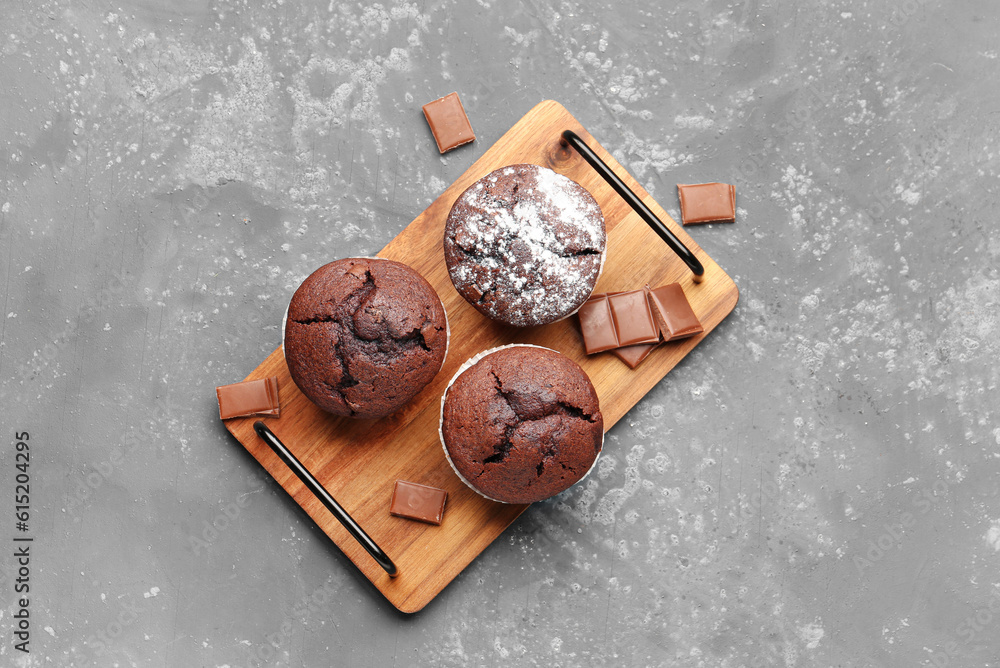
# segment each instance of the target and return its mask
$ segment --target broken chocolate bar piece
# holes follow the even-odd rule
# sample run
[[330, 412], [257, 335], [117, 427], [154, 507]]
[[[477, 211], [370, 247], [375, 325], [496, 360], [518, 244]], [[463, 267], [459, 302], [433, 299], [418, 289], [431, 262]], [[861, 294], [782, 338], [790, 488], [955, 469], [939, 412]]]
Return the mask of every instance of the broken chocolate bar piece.
[[639, 344], [618, 348], [611, 351], [620, 359], [628, 365], [631, 369], [635, 369], [657, 346], [657, 344]]
[[280, 413], [280, 405], [278, 395], [278, 380], [275, 376], [266, 378], [217, 387], [217, 394], [221, 420], [237, 417], [258, 416], [278, 417]]
[[619, 347], [618, 340], [607, 295], [603, 294], [594, 295], [579, 309], [578, 314], [586, 354], [593, 354]]
[[703, 327], [690, 305], [681, 286], [677, 282], [664, 286], [649, 290], [649, 300], [653, 308], [664, 341], [671, 341], [689, 337], [702, 332]]
[[437, 525], [441, 524], [448, 493], [444, 490], [402, 480], [396, 480], [391, 499], [389, 511], [391, 515]]
[[682, 339], [701, 333], [703, 327], [690, 305], [682, 288], [677, 282], [654, 289], [647, 286], [642, 290], [592, 295], [578, 312], [586, 354], [591, 354], [610, 350], [631, 368], [636, 368], [660, 342]]
[[680, 203], [682, 223], [686, 225], [713, 222], [735, 222], [735, 187], [729, 184], [719, 183], [690, 184], [677, 184]]
[[468, 118], [457, 93], [452, 93], [426, 104], [422, 107], [425, 117], [437, 144], [440, 153], [444, 153], [457, 147], [473, 141], [475, 136]]
[[645, 290], [636, 290], [608, 295], [608, 300], [618, 340], [619, 347], [647, 343], [657, 343], [660, 337], [656, 322], [647, 299]]

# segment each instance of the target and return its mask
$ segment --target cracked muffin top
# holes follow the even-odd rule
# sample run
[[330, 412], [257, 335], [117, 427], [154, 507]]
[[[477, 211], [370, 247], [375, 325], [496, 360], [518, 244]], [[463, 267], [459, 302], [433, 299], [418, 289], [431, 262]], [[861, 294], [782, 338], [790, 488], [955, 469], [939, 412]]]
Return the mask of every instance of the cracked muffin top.
[[485, 497], [507, 503], [530, 503], [548, 498], [563, 491], [584, 477], [594, 464], [603, 444], [603, 421], [596, 392], [586, 373], [574, 362], [556, 351], [527, 345], [515, 345], [492, 350], [471, 359], [453, 379], [442, 400], [440, 435], [449, 461], [465, 483]]
[[486, 316], [504, 323], [521, 327], [550, 323], [574, 313], [591, 294], [602, 269], [606, 247], [606, 230], [600, 206], [589, 192], [572, 180], [547, 168], [530, 164], [518, 164], [495, 170], [470, 186], [455, 202], [445, 223], [444, 252], [451, 279], [457, 290], [469, 303]]
[[312, 273], [295, 292], [290, 303], [284, 332], [284, 354], [293, 381], [306, 396], [322, 409], [337, 415], [358, 418], [374, 418], [386, 416], [398, 410], [432, 380], [440, 369], [446, 355], [448, 334], [445, 310], [432, 286], [410, 267], [394, 261], [379, 259], [349, 258], [330, 262]]

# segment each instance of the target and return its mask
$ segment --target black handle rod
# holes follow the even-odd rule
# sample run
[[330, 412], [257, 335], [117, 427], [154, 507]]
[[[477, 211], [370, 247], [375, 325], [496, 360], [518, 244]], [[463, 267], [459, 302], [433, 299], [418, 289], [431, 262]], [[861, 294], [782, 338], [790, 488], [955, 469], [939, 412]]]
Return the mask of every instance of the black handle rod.
[[396, 577], [398, 573], [397, 568], [389, 557], [291, 452], [263, 422], [258, 420], [253, 425], [258, 435], [326, 507], [333, 515], [391, 577]]
[[704, 267], [698, 259], [642, 201], [584, 141], [571, 130], [567, 130], [562, 133], [563, 140], [574, 148], [615, 190], [635, 211], [685, 263], [698, 278], [702, 277], [704, 273]]

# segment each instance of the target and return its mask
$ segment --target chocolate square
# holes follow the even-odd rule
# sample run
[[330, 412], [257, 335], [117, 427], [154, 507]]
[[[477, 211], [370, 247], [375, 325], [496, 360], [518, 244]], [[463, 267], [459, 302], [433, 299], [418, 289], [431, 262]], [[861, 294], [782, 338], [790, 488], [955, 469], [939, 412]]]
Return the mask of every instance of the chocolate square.
[[640, 344], [622, 347], [612, 350], [615, 355], [624, 362], [632, 369], [636, 368], [657, 346], [657, 344]]
[[593, 354], [619, 347], [618, 339], [608, 300], [608, 296], [604, 294], [593, 295], [579, 310], [578, 315], [586, 354]]
[[452, 93], [426, 104], [422, 107], [425, 117], [437, 144], [440, 153], [444, 153], [457, 147], [473, 141], [475, 136], [468, 118], [457, 93]]
[[644, 290], [637, 290], [609, 295], [608, 300], [618, 340], [618, 346], [627, 346], [636, 344], [655, 343], [659, 341], [659, 331]]
[[269, 416], [276, 417], [280, 415], [280, 405], [278, 397], [278, 384], [277, 377], [266, 378], [217, 387], [217, 395], [221, 420], [237, 417], [257, 416]]
[[396, 480], [391, 499], [389, 511], [391, 515], [437, 525], [441, 524], [448, 493], [444, 490], [402, 480]]
[[653, 307], [664, 341], [670, 341], [690, 337], [703, 331], [703, 327], [690, 305], [681, 286], [676, 283], [649, 290], [649, 300]]
[[682, 223], [685, 225], [712, 222], [735, 222], [735, 187], [729, 184], [719, 183], [706, 183], [689, 185], [677, 184], [680, 202]]

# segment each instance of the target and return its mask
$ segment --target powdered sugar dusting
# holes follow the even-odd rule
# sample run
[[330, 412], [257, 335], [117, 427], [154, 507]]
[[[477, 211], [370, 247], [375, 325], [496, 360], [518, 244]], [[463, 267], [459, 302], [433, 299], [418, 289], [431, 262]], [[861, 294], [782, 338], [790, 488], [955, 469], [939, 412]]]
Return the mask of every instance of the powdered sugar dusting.
[[606, 246], [606, 233], [600, 207], [589, 193], [573, 181], [549, 169], [533, 165], [517, 165], [496, 170], [479, 181], [459, 197], [449, 217], [445, 242], [450, 274], [457, 288], [470, 303], [490, 317], [519, 326], [536, 325], [554, 321], [576, 310], [589, 296], [600, 273]]
[[558, 217], [564, 223], [573, 226], [581, 235], [586, 237], [588, 246], [603, 248], [606, 234], [600, 209], [594, 200], [581, 198], [578, 194], [578, 184], [566, 177], [548, 169], [540, 168], [536, 174], [536, 185], [538, 190], [549, 203], [559, 212]]

